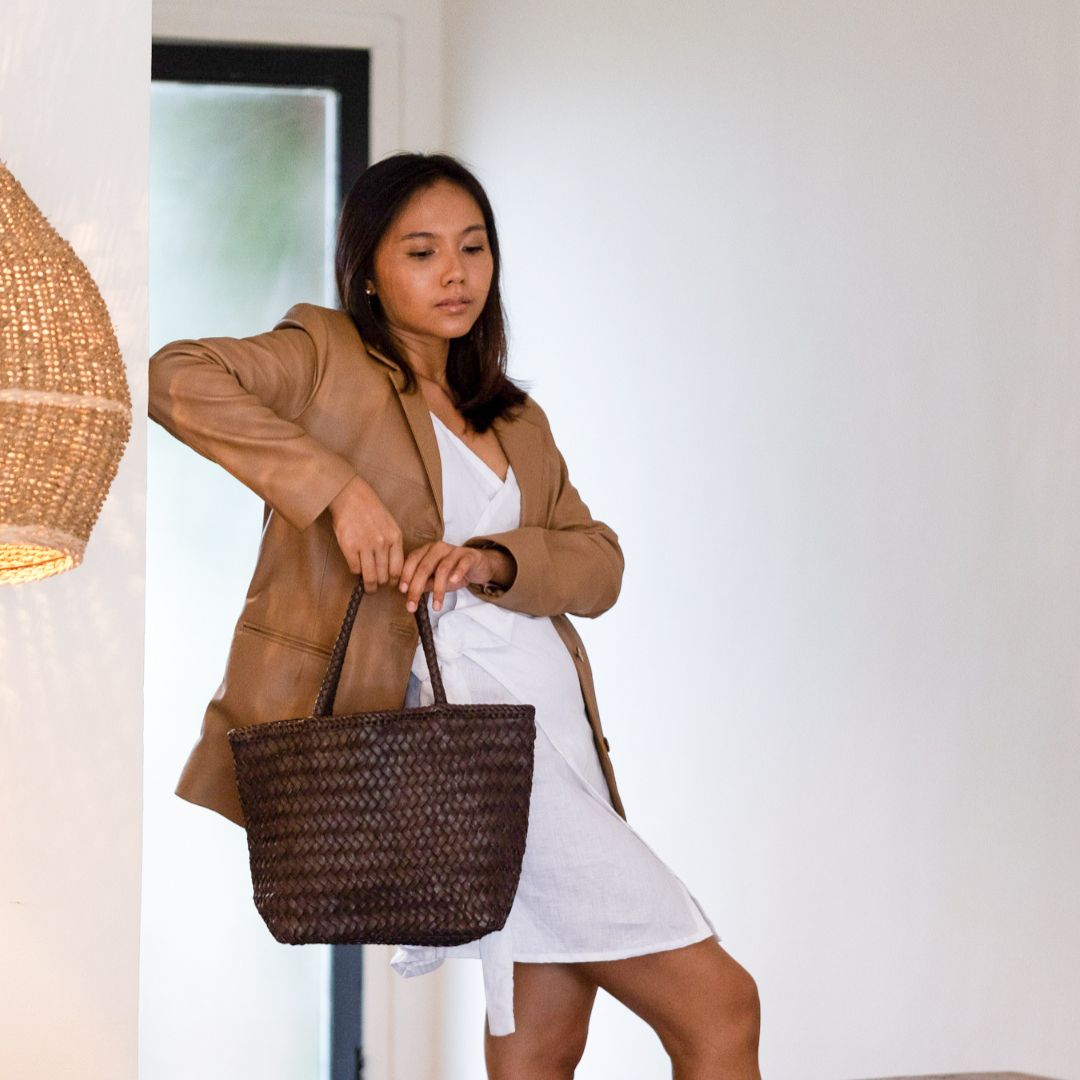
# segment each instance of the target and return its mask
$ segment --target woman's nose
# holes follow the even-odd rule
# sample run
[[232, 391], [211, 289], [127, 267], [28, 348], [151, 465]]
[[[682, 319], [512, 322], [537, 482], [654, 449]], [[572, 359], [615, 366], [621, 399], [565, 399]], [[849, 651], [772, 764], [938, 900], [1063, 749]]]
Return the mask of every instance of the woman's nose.
[[455, 253], [449, 256], [446, 266], [444, 268], [444, 279], [447, 281], [459, 281], [463, 279], [464, 275], [464, 264], [459, 254]]

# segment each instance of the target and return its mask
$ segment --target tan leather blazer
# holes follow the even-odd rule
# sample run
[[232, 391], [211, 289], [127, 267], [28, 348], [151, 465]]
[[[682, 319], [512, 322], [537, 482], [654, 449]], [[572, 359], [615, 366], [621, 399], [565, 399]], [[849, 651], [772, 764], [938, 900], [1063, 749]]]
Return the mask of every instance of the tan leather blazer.
[[[264, 499], [264, 526], [255, 570], [234, 632], [222, 682], [206, 709], [200, 734], [179, 777], [176, 794], [244, 826], [227, 731], [235, 726], [310, 715], [356, 578], [338, 547], [327, 506], [357, 473], [372, 486], [404, 532], [404, 552], [443, 535], [441, 462], [434, 428], [421, 392], [403, 393], [404, 374], [397, 363], [364, 344], [346, 312], [302, 302], [293, 306], [271, 331], [244, 338], [177, 340], [156, 351], [149, 363], [149, 416], [180, 440], [227, 470]], [[625, 818], [600, 720], [587, 653], [567, 614], [594, 618], [613, 606], [620, 592], [624, 561], [615, 531], [592, 517], [571, 481], [542, 408], [530, 397], [515, 420], [497, 420], [493, 428], [516, 474], [522, 497], [520, 528], [467, 540], [470, 546], [500, 545], [513, 554], [518, 569], [510, 587], [467, 585], [489, 603], [533, 615], [550, 617], [576, 664], [589, 723], [614, 807]], [[388, 584], [365, 596], [359, 607], [335, 703], [337, 714], [402, 707], [419, 633], [402, 593]]]

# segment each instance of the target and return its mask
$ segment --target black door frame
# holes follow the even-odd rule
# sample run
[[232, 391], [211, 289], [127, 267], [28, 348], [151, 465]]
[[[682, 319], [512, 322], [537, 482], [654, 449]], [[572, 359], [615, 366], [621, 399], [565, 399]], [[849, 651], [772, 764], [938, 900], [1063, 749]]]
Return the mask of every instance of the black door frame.
[[364, 49], [326, 48], [321, 47], [174, 41], [154, 39], [152, 46], [152, 80], [212, 84], [233, 84], [330, 89], [339, 93], [338, 132], [338, 212], [355, 180], [370, 162], [370, 50]]

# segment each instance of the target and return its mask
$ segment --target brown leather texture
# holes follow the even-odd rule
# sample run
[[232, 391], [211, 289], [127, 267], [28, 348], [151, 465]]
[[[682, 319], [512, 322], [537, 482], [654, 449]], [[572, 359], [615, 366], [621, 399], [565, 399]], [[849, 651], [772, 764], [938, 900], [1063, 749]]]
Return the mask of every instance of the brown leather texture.
[[[227, 731], [236, 726], [310, 716], [356, 579], [339, 548], [326, 507], [356, 474], [370, 484], [403, 530], [405, 551], [443, 535], [441, 464], [434, 427], [421, 392], [403, 393], [404, 374], [394, 361], [365, 345], [345, 311], [299, 302], [268, 332], [242, 338], [181, 339], [163, 346], [149, 360], [149, 416], [194, 450], [225, 468], [264, 500], [264, 527], [255, 569], [236, 623], [222, 681], [204, 713], [201, 730], [179, 777], [175, 794], [245, 826]], [[467, 539], [466, 546], [501, 545], [513, 555], [517, 572], [510, 587], [468, 585], [489, 604], [550, 619], [574, 659], [595, 745], [615, 810], [626, 819], [601, 723], [587, 652], [568, 614], [593, 619], [616, 603], [625, 563], [616, 532], [592, 516], [571, 480], [543, 410], [530, 396], [516, 418], [495, 420], [494, 430], [518, 479], [522, 499], [520, 528]], [[388, 584], [365, 596], [353, 629], [334, 708], [337, 714], [402, 708], [419, 631], [403, 595]]]

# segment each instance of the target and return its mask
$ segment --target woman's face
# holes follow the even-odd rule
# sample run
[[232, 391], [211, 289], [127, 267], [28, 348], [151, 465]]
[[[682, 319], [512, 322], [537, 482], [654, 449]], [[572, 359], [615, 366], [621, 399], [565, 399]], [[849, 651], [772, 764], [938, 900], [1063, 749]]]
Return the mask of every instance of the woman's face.
[[493, 260], [481, 210], [475, 199], [461, 187], [442, 178], [430, 186], [414, 193], [382, 236], [375, 250], [373, 285], [392, 334], [406, 346], [411, 344], [423, 347], [467, 334], [483, 308], [492, 282]]

